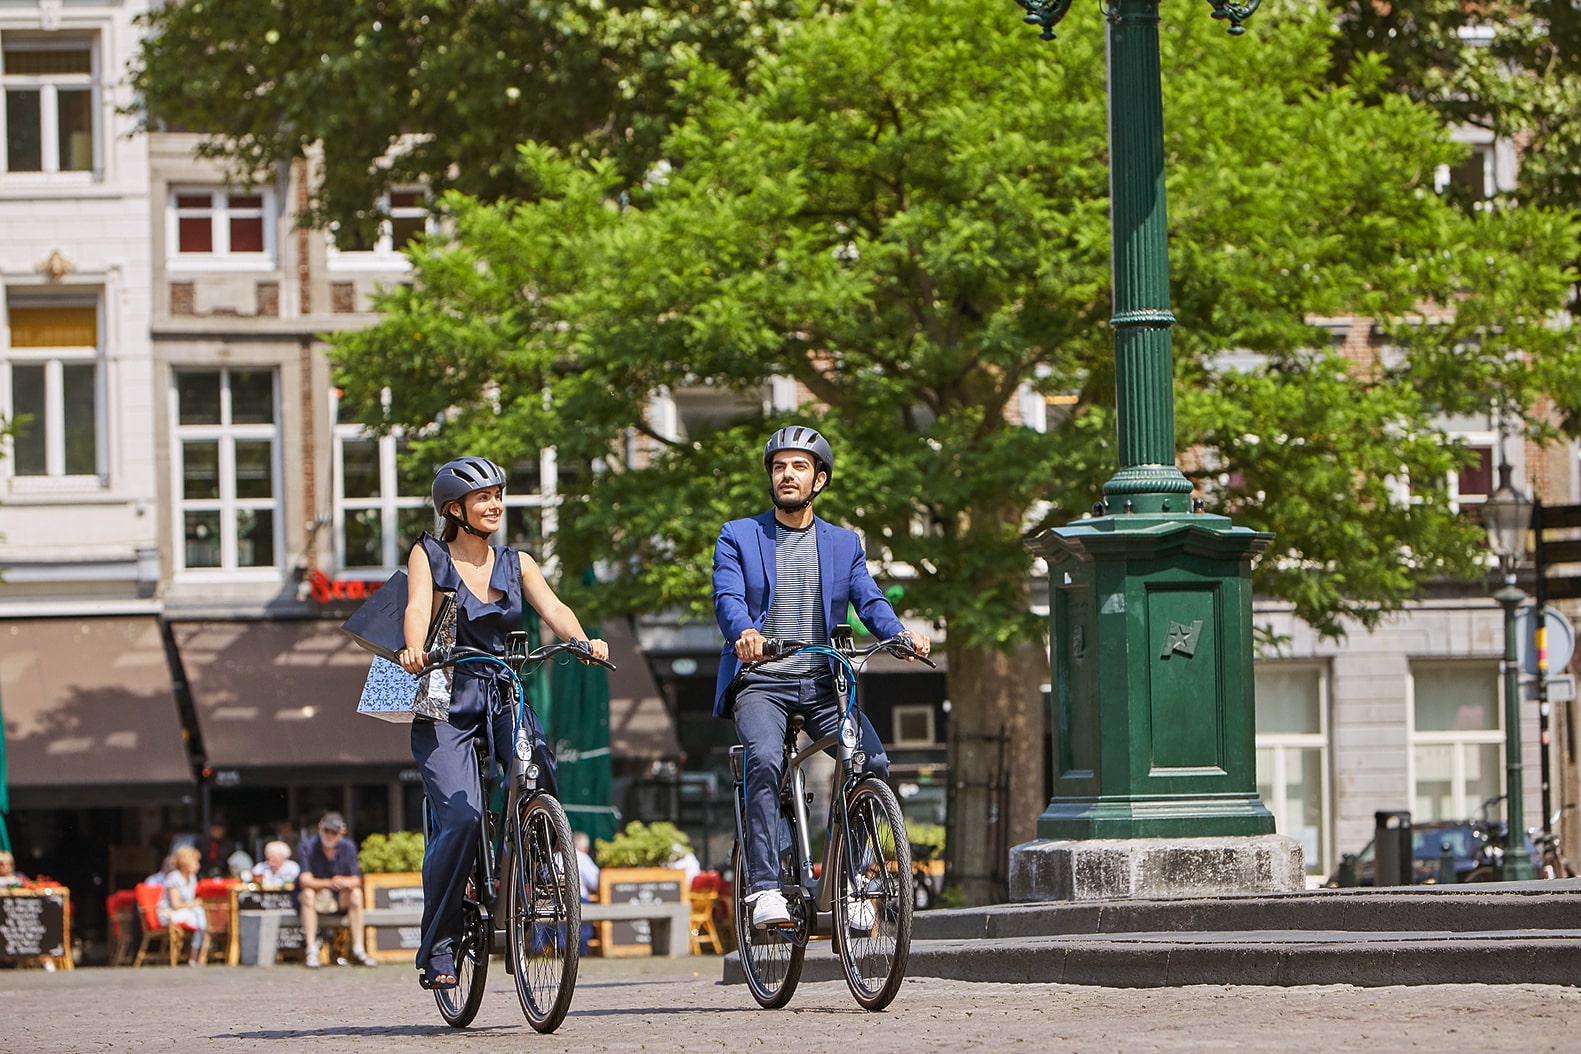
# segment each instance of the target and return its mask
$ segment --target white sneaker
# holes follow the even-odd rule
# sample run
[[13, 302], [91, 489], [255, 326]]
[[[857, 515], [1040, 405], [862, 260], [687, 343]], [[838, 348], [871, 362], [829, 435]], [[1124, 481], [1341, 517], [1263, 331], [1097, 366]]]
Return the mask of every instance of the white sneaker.
[[791, 922], [786, 899], [780, 890], [764, 890], [751, 894], [746, 899], [746, 903], [752, 907], [752, 924], [754, 928], [762, 928], [775, 925], [785, 925]]
[[865, 897], [854, 895], [847, 899], [847, 923], [849, 931], [855, 935], [867, 936], [872, 934], [876, 915], [873, 902]]

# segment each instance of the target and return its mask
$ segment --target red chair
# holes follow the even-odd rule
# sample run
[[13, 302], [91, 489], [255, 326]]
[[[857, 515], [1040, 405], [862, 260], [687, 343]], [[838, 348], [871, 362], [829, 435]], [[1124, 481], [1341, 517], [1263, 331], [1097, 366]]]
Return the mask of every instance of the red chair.
[[717, 871], [700, 872], [693, 880], [690, 892], [690, 950], [692, 955], [700, 955], [704, 944], [710, 945], [715, 953], [724, 954], [726, 949], [715, 920], [715, 908], [719, 898], [720, 877]]
[[205, 958], [210, 961], [231, 962], [233, 907], [232, 890], [242, 884], [239, 880], [228, 878], [199, 879], [196, 894], [205, 909], [208, 927], [204, 952]]
[[164, 894], [163, 886], [141, 883], [134, 890], [135, 898], [143, 928], [142, 942], [133, 963], [134, 967], [143, 965], [146, 958], [157, 949], [162, 940], [169, 965], [175, 966], [179, 960], [179, 956], [185, 952], [194, 932], [192, 927], [176, 923], [161, 924], [158, 918], [158, 909]]
[[111, 894], [106, 899], [106, 906], [113, 942], [110, 959], [110, 965], [126, 965], [131, 958], [137, 907], [135, 891], [131, 890], [122, 890]]

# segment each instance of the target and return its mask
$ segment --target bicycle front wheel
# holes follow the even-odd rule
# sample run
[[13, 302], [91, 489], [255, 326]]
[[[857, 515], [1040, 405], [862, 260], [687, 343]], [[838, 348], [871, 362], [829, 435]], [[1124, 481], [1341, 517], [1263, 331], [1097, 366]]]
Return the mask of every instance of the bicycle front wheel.
[[847, 983], [858, 1004], [870, 1011], [882, 1010], [893, 1000], [903, 980], [910, 948], [914, 903], [912, 864], [909, 842], [899, 804], [889, 786], [875, 779], [864, 779], [848, 795], [846, 830], [836, 837], [833, 870], [843, 878], [843, 888], [837, 888], [833, 901], [835, 937]]
[[805, 943], [796, 940], [794, 930], [784, 927], [753, 928], [752, 923], [752, 906], [745, 902], [748, 884], [742, 845], [738, 841], [733, 852], [734, 884], [733, 907], [739, 959], [748, 986], [755, 1001], [764, 1009], [779, 1009], [787, 1004], [799, 983], [805, 952]]
[[485, 931], [493, 929], [475, 900], [468, 898], [463, 909], [463, 927], [461, 935], [453, 948], [458, 985], [452, 989], [435, 989], [434, 994], [438, 1008], [445, 1021], [454, 1028], [464, 1028], [473, 1021], [481, 1005], [488, 969], [492, 934]]
[[564, 1020], [572, 998], [579, 964], [581, 920], [579, 871], [571, 830], [562, 805], [550, 795], [539, 794], [519, 804], [508, 833], [513, 856], [513, 874], [509, 892], [507, 936], [516, 989], [526, 1018], [539, 1033], [553, 1032]]

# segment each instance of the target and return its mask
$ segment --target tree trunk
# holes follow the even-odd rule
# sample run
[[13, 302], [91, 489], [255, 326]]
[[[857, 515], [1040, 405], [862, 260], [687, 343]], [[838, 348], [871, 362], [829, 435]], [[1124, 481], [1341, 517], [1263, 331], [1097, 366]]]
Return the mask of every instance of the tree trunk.
[[1000, 902], [1008, 896], [1008, 848], [1035, 837], [1037, 819], [1047, 804], [1045, 741], [1047, 722], [1040, 685], [1048, 683], [1048, 655], [1041, 645], [1029, 642], [1009, 653], [986, 647], [949, 646], [950, 746], [951, 799], [947, 845], [950, 884], [972, 905]]

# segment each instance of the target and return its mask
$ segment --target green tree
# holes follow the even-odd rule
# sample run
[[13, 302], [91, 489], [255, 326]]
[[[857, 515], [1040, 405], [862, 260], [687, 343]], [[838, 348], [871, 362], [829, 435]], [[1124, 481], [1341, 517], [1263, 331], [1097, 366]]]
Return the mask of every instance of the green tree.
[[146, 36], [130, 77], [147, 124], [209, 134], [199, 153], [224, 161], [240, 183], [276, 166], [321, 150], [315, 195], [302, 218], [313, 227], [335, 222], [369, 232], [376, 220], [372, 204], [381, 192], [403, 185], [453, 186], [486, 201], [523, 196], [514, 149], [527, 139], [557, 144], [573, 155], [615, 156], [629, 176], [642, 172], [676, 112], [670, 82], [677, 65], [695, 54], [738, 74], [757, 51], [774, 45], [796, 0], [744, 0], [740, 3], [698, 4], [691, 0], [566, 0], [501, 3], [494, 0], [186, 0], [157, 6], [139, 19]]
[[[699, 385], [756, 394], [771, 376], [796, 378], [814, 398], [798, 415], [831, 434], [839, 462], [820, 513], [864, 530], [872, 559], [910, 570], [905, 606], [948, 625], [953, 778], [980, 783], [994, 763], [980, 736], [1009, 732], [1010, 843], [1030, 837], [1043, 805], [1039, 670], [1014, 651], [1045, 632], [1032, 610], [1027, 534], [1083, 515], [1115, 466], [1102, 24], [1069, 23], [1056, 45], [1041, 45], [998, 0], [866, 1], [845, 13], [816, 12], [735, 91], [728, 72], [694, 62], [680, 90], [687, 113], [662, 146], [670, 169], [633, 188], [612, 160], [582, 162], [539, 144], [523, 147], [520, 170], [534, 202], [495, 205], [452, 194], [453, 236], [414, 254], [415, 282], [388, 295], [380, 325], [334, 338], [345, 397], [377, 428], [405, 425], [428, 461], [465, 447], [507, 457], [553, 443], [563, 459], [601, 464], [568, 487], [555, 546], [569, 568], [602, 559], [613, 577], [596, 601], [598, 611], [682, 609], [707, 619], [711, 546], [721, 520], [768, 507], [758, 450], [773, 420], [750, 416], [673, 441], [646, 421], [648, 393]], [[1473, 570], [1478, 532], [1451, 512], [1443, 482], [1464, 457], [1431, 420], [1475, 400], [1577, 399], [1577, 356], [1544, 324], [1561, 300], [1571, 225], [1541, 210], [1459, 212], [1431, 191], [1435, 167], [1459, 159], [1437, 114], [1398, 94], [1368, 106], [1354, 89], [1326, 84], [1332, 34], [1326, 16], [1289, 4], [1263, 13], [1248, 37], [1230, 40], [1203, 14], [1165, 20], [1164, 69], [1181, 446], [1202, 449], [1201, 486], [1243, 524], [1280, 532], [1259, 581], [1325, 633], [1404, 603], [1424, 580]], [[1394, 356], [1359, 363], [1335, 353], [1307, 317], [1349, 312], [1400, 320]], [[987, 800], [961, 799], [948, 838], [958, 866], [988, 859], [992, 826]], [[1018, 419], [1022, 386], [1038, 397], [1062, 397], [1039, 432]], [[634, 466], [620, 454], [628, 437], [645, 436], [657, 449]], [[1425, 305], [1454, 305], [1421, 326]], [[1235, 369], [1224, 365], [1225, 348], [1245, 351]], [[1409, 482], [1406, 502], [1385, 481]]]
[[[1509, 201], [1570, 210], [1581, 197], [1581, 7], [1552, 0], [1500, 0], [1470, 5], [1453, 0], [1393, 0], [1385, 5], [1359, 0], [1331, 0], [1338, 34], [1330, 73], [1338, 81], [1356, 84], [1371, 101], [1400, 92], [1430, 105], [1451, 122], [1486, 130], [1521, 149], [1518, 183]], [[1481, 207], [1481, 193], [1464, 194], [1459, 203], [1468, 208]]]

